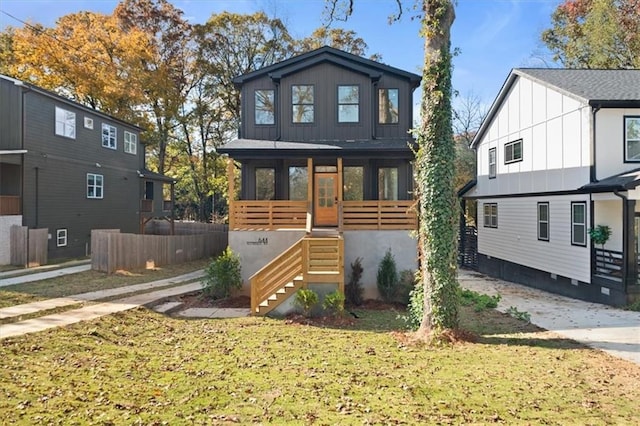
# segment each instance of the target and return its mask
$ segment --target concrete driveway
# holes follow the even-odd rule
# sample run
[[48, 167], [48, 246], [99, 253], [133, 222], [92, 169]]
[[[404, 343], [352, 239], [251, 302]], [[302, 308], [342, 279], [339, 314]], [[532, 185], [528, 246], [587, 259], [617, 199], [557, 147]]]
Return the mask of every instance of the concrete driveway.
[[499, 311], [506, 312], [509, 307], [515, 307], [520, 311], [529, 313], [533, 324], [566, 337], [580, 342], [596, 349], [600, 349], [617, 357], [628, 360], [640, 365], [640, 312], [626, 311], [605, 305], [581, 301], [535, 289], [521, 285], [488, 277], [478, 272], [460, 269], [458, 275], [461, 287], [485, 294], [492, 295], [500, 294], [501, 298], [498, 307]]

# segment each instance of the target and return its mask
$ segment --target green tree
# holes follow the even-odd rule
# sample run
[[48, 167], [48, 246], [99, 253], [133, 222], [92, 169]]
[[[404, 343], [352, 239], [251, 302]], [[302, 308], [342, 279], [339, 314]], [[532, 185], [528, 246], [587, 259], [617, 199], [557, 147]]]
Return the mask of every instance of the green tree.
[[[442, 338], [444, 330], [458, 328], [459, 285], [456, 279], [456, 268], [457, 203], [454, 191], [455, 163], [455, 145], [453, 140], [451, 99], [452, 95], [451, 81], [452, 57], [450, 43], [450, 29], [455, 17], [454, 6], [452, 0], [422, 0], [421, 5], [421, 33], [425, 41], [424, 63], [422, 84], [421, 121], [416, 133], [418, 145], [415, 170], [419, 201], [419, 248], [421, 259], [421, 275], [424, 291], [424, 307], [422, 321], [416, 335], [426, 340]], [[335, 11], [340, 9], [338, 0], [327, 0], [326, 4], [330, 20], [335, 15]], [[349, 0], [342, 10], [346, 19], [352, 13], [354, 0]], [[402, 2], [397, 0], [398, 12], [394, 19], [402, 17]]]
[[541, 34], [542, 40], [553, 55], [553, 59], [566, 67], [573, 68], [615, 69], [640, 68], [640, 0], [564, 0], [553, 13], [551, 19], [552, 26]]

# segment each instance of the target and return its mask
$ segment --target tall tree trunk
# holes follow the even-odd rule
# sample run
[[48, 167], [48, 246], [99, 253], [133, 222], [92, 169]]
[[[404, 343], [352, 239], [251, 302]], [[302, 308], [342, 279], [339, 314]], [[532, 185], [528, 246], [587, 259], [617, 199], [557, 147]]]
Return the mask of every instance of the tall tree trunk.
[[422, 34], [425, 39], [425, 52], [422, 88], [421, 122], [417, 138], [418, 148], [416, 159], [416, 177], [419, 194], [419, 240], [421, 259], [421, 272], [424, 291], [424, 313], [417, 335], [422, 338], [436, 338], [445, 330], [458, 328], [459, 291], [456, 276], [456, 233], [457, 205], [454, 189], [455, 165], [455, 147], [452, 133], [450, 28], [455, 17], [454, 8], [451, 0], [423, 0], [423, 11]]

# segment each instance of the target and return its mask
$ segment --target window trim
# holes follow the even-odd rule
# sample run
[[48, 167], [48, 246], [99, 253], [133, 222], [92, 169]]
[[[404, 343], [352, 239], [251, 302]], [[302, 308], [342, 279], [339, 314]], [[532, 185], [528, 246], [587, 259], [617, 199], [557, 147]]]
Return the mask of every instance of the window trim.
[[[587, 204], [584, 200], [579, 202], [571, 202], [571, 215], [570, 219], [571, 223], [571, 245], [576, 246], [587, 247]], [[579, 205], [582, 206], [584, 210], [584, 223], [578, 223], [574, 222], [574, 208]], [[583, 233], [584, 243], [577, 242], [575, 241], [574, 226], [576, 225], [582, 225], [583, 229]]]
[[[67, 228], [61, 228], [56, 230], [56, 247], [66, 247], [68, 244], [68, 233]], [[65, 241], [62, 244], [61, 240]]]
[[[54, 135], [59, 136], [69, 139], [76, 139], [76, 130], [77, 126], [76, 119], [76, 113], [70, 110], [65, 109], [55, 105], [54, 120]], [[65, 128], [70, 125], [65, 121], [58, 121], [58, 111], [61, 111], [66, 114], [66, 113], [73, 114], [73, 136], [66, 135]], [[62, 123], [62, 133], [58, 133], [58, 123]]]
[[[337, 123], [341, 125], [350, 125], [359, 124], [361, 120], [360, 117], [360, 84], [338, 84], [336, 90], [337, 97], [336, 98], [337, 102], [336, 117]], [[357, 102], [343, 103], [340, 102], [340, 87], [353, 87], [357, 88]], [[357, 117], [356, 121], [340, 121], [340, 106], [355, 106], [357, 110]]]
[[640, 162], [640, 158], [636, 159], [628, 159], [628, 150], [627, 127], [627, 120], [634, 119], [640, 121], [640, 116], [632, 115], [624, 115], [623, 118], [623, 136], [624, 140], [623, 141], [624, 145], [623, 150], [623, 157], [624, 155], [623, 162], [626, 163], [636, 163]]
[[[259, 126], [276, 126], [276, 93], [274, 89], [264, 88], [266, 89], [254, 89], [254, 125]], [[273, 111], [272, 112], [272, 122], [268, 123], [258, 123], [257, 118], [258, 117], [257, 110], [258, 104], [257, 100], [257, 96], [258, 92], [271, 92], [272, 96]]]
[[[549, 202], [537, 202], [537, 220], [538, 240], [547, 242], [550, 241], [550, 211]], [[541, 236], [541, 226], [543, 223], [546, 224], [546, 231], [547, 235], [546, 238]], [[546, 221], [541, 220], [541, 207], [546, 207]]]
[[[315, 125], [315, 84], [291, 84], [291, 121], [292, 125]], [[293, 103], [294, 87], [301, 87], [303, 86], [312, 88], [313, 99], [311, 103]], [[294, 109], [295, 106], [311, 106], [312, 116], [312, 121], [294, 121], [295, 116]]]
[[[137, 155], [137, 134], [132, 132], [126, 131], [125, 129], [124, 134], [123, 144], [124, 146], [124, 152], [133, 155]], [[134, 141], [127, 140], [128, 136], [134, 138]], [[133, 147], [133, 149], [130, 148]]]
[[[390, 87], [386, 88], [378, 88], [377, 99], [376, 98], [377, 106], [377, 125], [399, 125], [400, 121], [400, 92], [399, 88], [395, 87]], [[394, 122], [389, 122], [389, 123], [381, 121], [380, 108], [380, 93], [384, 90], [388, 91], [393, 90], [397, 91], [398, 97], [397, 95], [398, 102], [398, 106], [397, 104], [398, 109], [397, 120]]]
[[[523, 161], [523, 139], [521, 138], [504, 144], [504, 164], [509, 164], [518, 162]], [[520, 158], [515, 158], [515, 149], [512, 149], [512, 158], [508, 160], [507, 152], [507, 148], [517, 145], [518, 143], [520, 146]]]
[[497, 229], [498, 227], [498, 203], [483, 203], [483, 227]]
[[[91, 199], [104, 199], [104, 176], [100, 174], [90, 173], [86, 173], [86, 198]], [[102, 183], [99, 185], [95, 184], [95, 178], [99, 176]], [[89, 184], [89, 180], [90, 176], [94, 178], [94, 184], [92, 185]], [[91, 186], [94, 190], [94, 195], [90, 195], [89, 192]], [[97, 193], [96, 188], [100, 188], [100, 197], [95, 194]]]
[[[101, 141], [102, 147], [113, 150], [117, 150], [117, 128], [107, 123], [102, 123], [101, 130]], [[105, 145], [105, 128], [108, 128], [109, 131], [107, 143]], [[113, 130], [113, 146], [111, 146], [111, 140], [112, 136], [110, 131]]]
[[[488, 155], [488, 179], [492, 179], [496, 178], [497, 174], [497, 149], [498, 148], [494, 147], [493, 148], [489, 148]], [[491, 155], [493, 152], [493, 163], [491, 160]], [[493, 173], [492, 170], [492, 165], [493, 167]]]

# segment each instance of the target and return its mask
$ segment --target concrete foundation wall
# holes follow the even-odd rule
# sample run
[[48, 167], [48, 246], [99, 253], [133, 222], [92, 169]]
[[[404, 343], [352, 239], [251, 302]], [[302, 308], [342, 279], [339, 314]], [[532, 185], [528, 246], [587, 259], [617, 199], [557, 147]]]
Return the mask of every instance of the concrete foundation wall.
[[10, 258], [10, 230], [11, 226], [15, 225], [22, 226], [22, 215], [8, 215], [6, 216], [0, 216], [0, 265], [9, 265], [11, 261]]
[[[399, 230], [386, 230], [384, 231], [347, 231], [343, 233], [345, 245], [344, 259], [345, 269], [345, 285], [352, 270], [350, 264], [358, 257], [362, 258], [363, 275], [361, 281], [364, 288], [364, 298], [377, 299], [379, 295], [377, 290], [376, 277], [379, 264], [389, 248], [395, 259], [398, 273], [407, 269], [414, 271], [418, 268], [417, 257], [417, 240], [410, 236], [409, 231]], [[249, 278], [269, 262], [296, 242], [305, 235], [304, 231], [229, 231], [229, 245], [234, 252], [240, 256], [243, 282], [243, 294], [250, 295]]]

